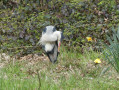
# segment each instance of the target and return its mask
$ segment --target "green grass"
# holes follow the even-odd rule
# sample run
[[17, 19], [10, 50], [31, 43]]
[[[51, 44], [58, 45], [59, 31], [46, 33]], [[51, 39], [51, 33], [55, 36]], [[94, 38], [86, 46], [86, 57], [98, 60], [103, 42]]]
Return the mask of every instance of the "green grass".
[[[95, 52], [91, 51], [90, 52], [86, 52], [83, 54], [75, 53], [75, 50], [74, 52], [70, 52], [64, 49], [62, 49], [60, 55], [58, 59], [58, 63], [57, 64], [53, 64], [47, 61], [44, 61], [46, 62], [40, 60], [38, 61], [34, 61], [34, 62], [34, 64], [30, 64], [30, 62], [33, 63], [33, 62], [29, 61], [30, 60], [23, 61], [15, 60], [17, 61], [13, 63], [12, 59], [10, 63], [3, 67], [0, 72], [0, 90], [38, 90], [39, 86], [41, 90], [73, 90], [71, 89], [78, 90], [118, 90], [119, 88], [119, 82], [117, 77], [119, 77], [115, 70], [112, 68], [111, 67], [111, 71], [108, 71], [104, 74], [100, 76], [101, 73], [104, 68], [108, 66], [104, 60], [103, 62], [103, 58], [99, 52]], [[102, 62], [103, 63], [99, 64], [95, 65], [93, 61], [98, 57], [101, 58]], [[40, 78], [40, 84], [42, 85], [39, 85], [39, 80], [37, 71], [39, 72]]]

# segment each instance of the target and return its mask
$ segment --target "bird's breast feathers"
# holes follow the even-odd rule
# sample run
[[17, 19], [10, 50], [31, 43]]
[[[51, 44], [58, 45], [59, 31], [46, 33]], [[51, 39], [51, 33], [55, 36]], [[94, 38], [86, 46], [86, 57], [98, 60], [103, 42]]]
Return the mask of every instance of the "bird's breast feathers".
[[45, 51], [47, 52], [52, 51], [53, 47], [54, 47], [54, 43], [46, 43], [45, 46]]

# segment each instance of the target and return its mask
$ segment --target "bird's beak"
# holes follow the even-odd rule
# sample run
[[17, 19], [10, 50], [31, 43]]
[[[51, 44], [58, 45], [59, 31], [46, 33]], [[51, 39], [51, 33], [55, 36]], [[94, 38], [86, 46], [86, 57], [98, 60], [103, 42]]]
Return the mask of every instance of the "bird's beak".
[[58, 41], [58, 52], [60, 52], [60, 49], [61, 41]]

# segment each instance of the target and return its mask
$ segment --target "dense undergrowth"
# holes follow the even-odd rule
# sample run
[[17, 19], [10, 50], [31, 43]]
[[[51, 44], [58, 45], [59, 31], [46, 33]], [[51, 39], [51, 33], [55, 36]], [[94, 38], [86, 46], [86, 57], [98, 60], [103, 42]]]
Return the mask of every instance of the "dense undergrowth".
[[42, 0], [39, 3], [39, 0], [30, 1], [28, 0], [25, 1], [21, 0], [14, 1], [10, 0], [6, 0], [6, 1], [2, 0], [0, 3], [0, 9], [1, 7], [0, 16], [0, 20], [1, 24], [0, 29], [0, 41], [1, 45], [0, 48], [4, 51], [14, 52], [18, 55], [24, 55], [30, 53], [38, 53], [40, 49], [37, 47], [33, 47], [31, 46], [35, 46], [39, 39], [41, 34], [42, 28], [43, 28], [48, 25], [55, 25], [59, 31], [61, 28], [64, 33], [65, 38], [64, 45], [71, 49], [76, 50], [79, 52], [83, 52], [82, 51], [81, 47], [85, 45], [90, 45], [88, 44], [85, 38], [90, 35], [93, 39], [93, 42], [89, 44], [95, 49], [98, 50], [103, 47], [100, 47], [99, 41], [102, 41], [107, 42], [105, 38], [106, 32], [109, 32], [113, 25], [116, 28], [118, 26], [119, 18], [118, 14], [119, 14], [118, 2], [115, 1], [117, 0], [99, 0], [101, 1], [93, 0], [51, 0], [47, 1], [47, 0], [42, 2]]

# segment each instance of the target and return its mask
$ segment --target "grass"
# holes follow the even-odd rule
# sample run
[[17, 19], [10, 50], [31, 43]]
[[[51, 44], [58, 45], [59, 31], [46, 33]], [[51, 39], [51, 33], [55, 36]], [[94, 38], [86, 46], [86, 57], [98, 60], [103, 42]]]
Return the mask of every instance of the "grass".
[[[61, 51], [60, 55], [58, 59], [58, 63], [56, 64], [52, 64], [48, 61], [38, 60], [39, 61], [31, 60], [33, 61], [27, 60], [16, 60], [14, 64], [12, 60], [3, 67], [0, 72], [0, 90], [39, 90], [37, 89], [44, 90], [88, 90], [118, 90], [119, 88], [119, 77], [115, 70], [113, 68], [109, 69], [112, 71], [107, 71], [105, 74], [101, 75], [100, 75], [103, 69], [108, 66], [104, 60], [103, 62], [103, 58], [102, 55], [98, 52], [92, 52], [94, 51], [87, 52], [87, 51], [83, 54], [76, 53], [75, 51], [73, 52], [66, 51], [64, 47]], [[95, 65], [93, 61], [97, 58], [101, 58], [102, 62], [103, 63]], [[39, 85], [39, 80], [40, 78], [40, 84], [42, 85]], [[38, 78], [38, 73], [40, 77]]]

